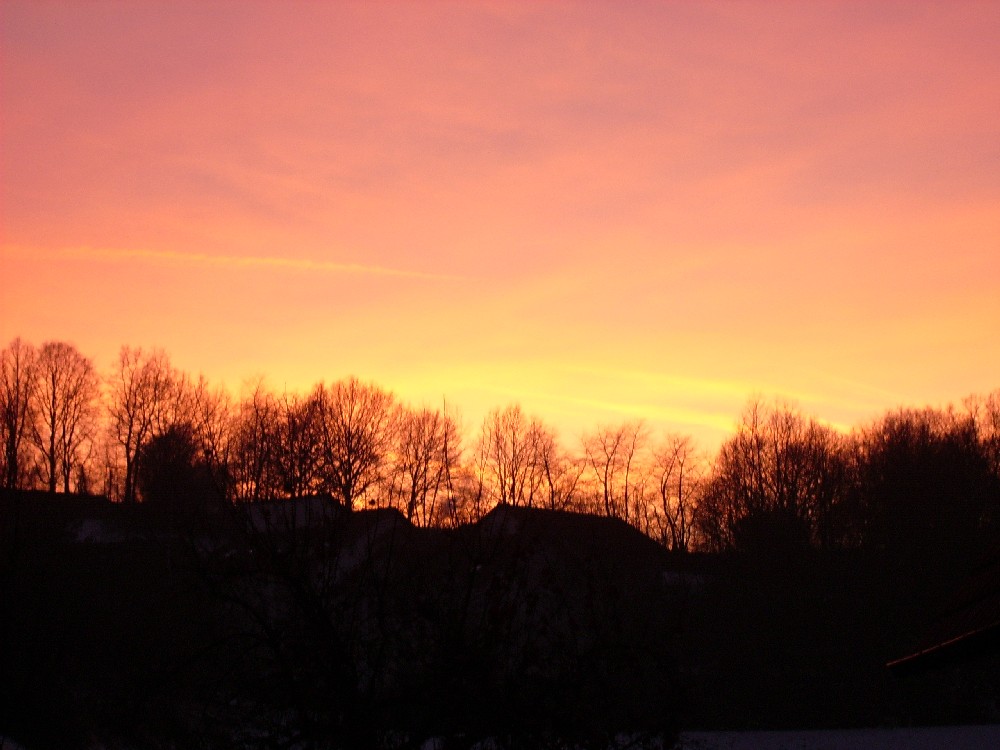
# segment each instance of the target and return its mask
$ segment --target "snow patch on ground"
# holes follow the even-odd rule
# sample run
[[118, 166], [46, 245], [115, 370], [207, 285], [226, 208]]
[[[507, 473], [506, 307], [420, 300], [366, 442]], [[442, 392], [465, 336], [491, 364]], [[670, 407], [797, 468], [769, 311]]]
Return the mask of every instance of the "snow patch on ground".
[[949, 750], [981, 750], [985, 748], [1000, 748], [1000, 725], [983, 725], [884, 729], [782, 731], [726, 732], [720, 731], [698, 732], [682, 732], [675, 750], [854, 750], [863, 748], [869, 750], [936, 750], [943, 747]]

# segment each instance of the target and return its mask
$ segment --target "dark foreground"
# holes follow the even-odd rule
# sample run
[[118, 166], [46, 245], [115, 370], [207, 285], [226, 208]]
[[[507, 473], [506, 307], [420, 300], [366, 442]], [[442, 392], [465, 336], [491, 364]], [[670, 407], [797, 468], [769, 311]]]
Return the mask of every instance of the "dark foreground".
[[420, 747], [429, 737], [459, 748], [489, 737], [508, 747], [605, 747], [615, 737], [673, 737], [681, 729], [750, 729], [998, 722], [1000, 659], [989, 650], [896, 674], [885, 663], [908, 652], [920, 638], [958, 574], [898, 570], [864, 554], [780, 553], [722, 558], [671, 555], [620, 521], [565, 513], [502, 508], [473, 525], [449, 530], [417, 529], [393, 511], [269, 514], [244, 508], [181, 519], [92, 499], [18, 493], [4, 495], [0, 579], [0, 733], [27, 748], [115, 747]]

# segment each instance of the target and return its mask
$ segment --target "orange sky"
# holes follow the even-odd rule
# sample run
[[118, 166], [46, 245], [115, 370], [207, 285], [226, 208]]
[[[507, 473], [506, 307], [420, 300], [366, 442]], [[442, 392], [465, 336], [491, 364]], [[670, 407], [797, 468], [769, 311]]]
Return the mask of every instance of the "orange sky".
[[455, 402], [473, 429], [488, 409], [515, 400], [560, 428], [566, 441], [592, 426], [641, 415], [655, 428], [687, 432], [714, 449], [751, 394], [783, 395], [832, 424], [854, 425], [897, 405], [942, 404], [1000, 384], [1000, 3], [641, 3], [150, 3], [23, 3], [0, 4], [0, 341], [68, 339], [107, 370], [121, 344], [162, 346], [179, 367], [231, 385], [262, 372], [280, 390], [356, 374], [415, 402]]

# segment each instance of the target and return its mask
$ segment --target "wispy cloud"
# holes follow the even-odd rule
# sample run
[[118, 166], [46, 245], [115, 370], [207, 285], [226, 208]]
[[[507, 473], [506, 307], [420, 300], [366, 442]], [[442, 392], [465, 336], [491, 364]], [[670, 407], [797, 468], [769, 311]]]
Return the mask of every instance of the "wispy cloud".
[[[577, 364], [569, 364], [564, 366], [565, 371], [575, 377], [588, 376], [598, 381], [630, 384], [632, 391], [637, 386], [650, 393], [661, 393], [682, 394], [692, 397], [745, 401], [760, 390], [760, 386], [753, 383], [717, 378], [675, 376], [653, 371]], [[795, 399], [803, 399], [802, 395], [794, 394]]]
[[188, 253], [160, 250], [82, 247], [78, 248], [65, 248], [49, 252], [17, 247], [5, 246], [3, 251], [21, 255], [28, 254], [33, 256], [48, 254], [63, 258], [123, 262], [165, 264], [185, 266], [212, 266], [234, 270], [247, 269], [266, 269], [282, 271], [413, 278], [431, 280], [455, 280], [461, 277], [451, 274], [445, 274], [356, 263], [346, 263], [295, 257], [216, 255], [203, 253]]
[[568, 403], [605, 412], [617, 419], [623, 417], [648, 421], [658, 421], [670, 424], [702, 427], [721, 432], [727, 433], [732, 430], [734, 422], [733, 415], [707, 409], [671, 407], [645, 401], [630, 402], [619, 400], [606, 400], [583, 398], [566, 398], [560, 399]]

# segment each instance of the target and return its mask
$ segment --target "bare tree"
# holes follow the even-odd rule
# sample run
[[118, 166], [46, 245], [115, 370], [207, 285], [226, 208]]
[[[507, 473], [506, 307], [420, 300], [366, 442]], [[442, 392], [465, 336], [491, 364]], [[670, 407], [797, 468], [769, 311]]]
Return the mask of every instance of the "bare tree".
[[320, 448], [321, 444], [320, 415], [317, 402], [313, 399], [286, 391], [277, 402], [278, 412], [276, 439], [276, 468], [283, 492], [290, 497], [298, 497], [314, 491], [320, 485]]
[[779, 401], [770, 406], [755, 398], [748, 405], [741, 416], [736, 432], [720, 449], [710, 484], [707, 489], [701, 519], [704, 531], [712, 546], [725, 547], [738, 543], [741, 532], [782, 534], [787, 542], [794, 537], [826, 547], [833, 543], [832, 512], [844, 490], [844, 465], [840, 440], [831, 429], [805, 416], [794, 406]]
[[99, 392], [99, 381], [92, 362], [71, 345], [63, 342], [47, 342], [39, 349], [33, 395], [36, 417], [32, 430], [33, 441], [41, 456], [45, 482], [51, 493], [61, 485], [64, 492], [69, 492], [73, 470], [81, 466], [84, 458], [83, 452], [96, 433], [97, 403]]
[[31, 429], [34, 419], [32, 394], [37, 356], [37, 352], [31, 344], [17, 337], [0, 352], [0, 436], [3, 442], [2, 467], [3, 486], [10, 489], [21, 487], [26, 460], [25, 451], [31, 436]]
[[141, 448], [159, 431], [163, 431], [170, 422], [168, 412], [175, 404], [170, 401], [176, 394], [175, 374], [165, 353], [159, 350], [147, 353], [140, 348], [122, 346], [115, 370], [107, 382], [109, 401], [108, 405], [110, 434], [113, 443], [120, 449], [125, 468], [122, 498], [124, 502], [131, 503], [137, 501], [137, 465]]
[[536, 447], [543, 480], [544, 503], [551, 509], [563, 510], [572, 507], [576, 501], [577, 489], [586, 466], [585, 461], [565, 451], [560, 444], [554, 431], [541, 425], [536, 434]]
[[964, 405], [974, 424], [978, 438], [994, 476], [1000, 478], [1000, 389], [993, 391], [985, 396], [971, 396], [964, 401]]
[[654, 451], [653, 455], [658, 494], [658, 504], [655, 511], [658, 540], [672, 550], [687, 551], [691, 548], [694, 535], [694, 524], [698, 500], [704, 476], [703, 463], [690, 436], [673, 434], [667, 436]]
[[474, 445], [475, 455], [467, 464], [461, 466], [457, 478], [457, 491], [451, 499], [451, 524], [455, 526], [476, 521], [484, 516], [496, 502], [495, 493], [491, 488], [491, 471], [489, 467], [488, 446], [481, 434]]
[[231, 465], [234, 495], [237, 499], [248, 500], [276, 497], [280, 490], [281, 482], [276, 466], [280, 439], [279, 434], [280, 407], [275, 396], [269, 391], [262, 378], [257, 380], [247, 389], [238, 406], [233, 429], [233, 455]]
[[60, 467], [64, 493], [72, 489], [78, 492], [87, 491], [89, 487], [88, 471], [98, 434], [101, 406], [101, 386], [100, 379], [91, 359], [80, 355], [76, 360], [70, 381], [64, 411], [60, 420], [61, 463]]
[[328, 388], [319, 383], [312, 394], [319, 419], [321, 470], [321, 481], [326, 489], [340, 498], [346, 508], [351, 509], [381, 482], [384, 466], [392, 446], [395, 425], [393, 395], [374, 384], [363, 383], [353, 377], [335, 383]]
[[485, 489], [496, 503], [532, 507], [541, 497], [545, 479], [542, 451], [549, 433], [539, 419], [526, 417], [519, 404], [512, 404], [502, 410], [496, 409], [485, 417], [480, 436], [478, 473]]
[[446, 410], [400, 407], [397, 416], [396, 445], [394, 451], [392, 492], [400, 498], [401, 509], [410, 521], [427, 526], [440, 516], [442, 501], [448, 498], [453, 487], [454, 460], [460, 447], [460, 440], [456, 423]]
[[232, 432], [234, 406], [230, 394], [225, 388], [220, 386], [212, 390], [206, 390], [205, 396], [201, 402], [200, 411], [199, 433], [205, 451], [207, 463], [218, 487], [222, 490], [222, 496], [231, 499], [232, 481], [231, 466], [234, 442]]
[[615, 517], [640, 526], [647, 476], [642, 454], [647, 440], [647, 431], [641, 421], [634, 421], [615, 426], [603, 426], [583, 439], [584, 452], [594, 481], [598, 504], [607, 516]]
[[212, 480], [216, 492], [222, 497], [232, 497], [230, 466], [233, 452], [232, 427], [234, 421], [232, 400], [228, 392], [223, 387], [212, 387], [204, 375], [199, 375], [196, 381], [183, 373], [175, 373], [173, 385], [167, 407], [161, 411], [159, 422], [154, 428], [154, 437], [184, 435], [190, 440], [196, 454], [194, 458]]

